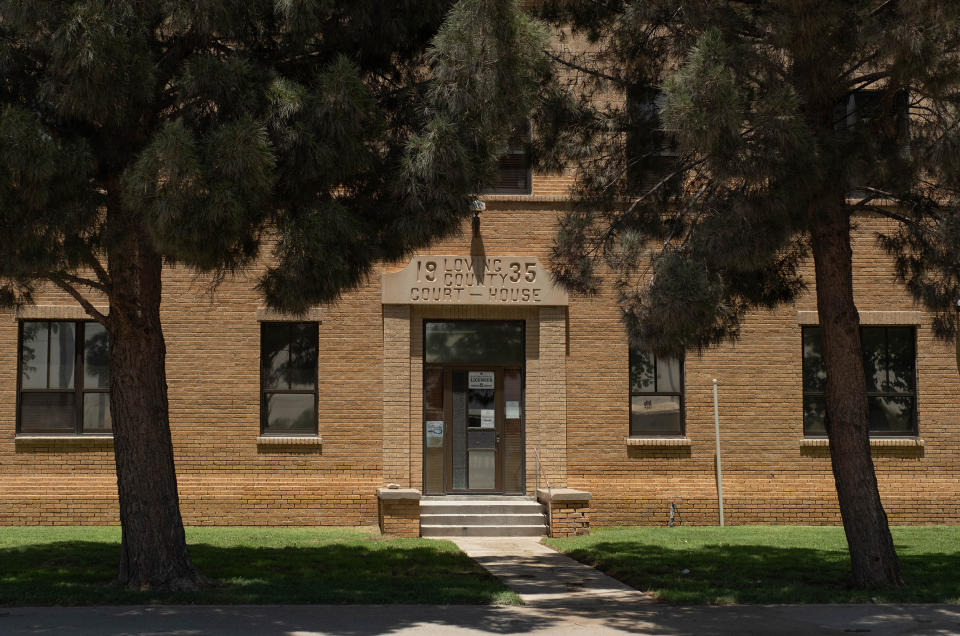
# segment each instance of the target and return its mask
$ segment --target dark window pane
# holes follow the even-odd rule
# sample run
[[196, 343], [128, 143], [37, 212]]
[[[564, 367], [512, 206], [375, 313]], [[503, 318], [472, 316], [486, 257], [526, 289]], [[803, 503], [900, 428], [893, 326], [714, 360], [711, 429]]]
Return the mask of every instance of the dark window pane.
[[84, 389], [104, 389], [109, 388], [109, 342], [107, 330], [99, 323], [90, 322], [84, 325]]
[[861, 328], [861, 345], [867, 392], [876, 392], [885, 391], [886, 381], [887, 376], [886, 371], [887, 364], [886, 360], [885, 329], [881, 328]]
[[21, 393], [21, 433], [75, 433], [75, 393]]
[[27, 389], [47, 389], [48, 367], [49, 322], [24, 322], [23, 329], [21, 359], [21, 387]]
[[530, 192], [531, 185], [530, 174], [530, 161], [523, 144], [529, 139], [529, 122], [525, 122], [516, 128], [511, 137], [507, 151], [499, 160], [494, 182], [482, 191], [486, 193], [511, 193], [526, 194]]
[[290, 388], [297, 390], [313, 390], [316, 386], [318, 342], [318, 329], [317, 324], [301, 323], [290, 325], [291, 342], [289, 347], [290, 355]]
[[467, 426], [477, 428], [493, 428], [495, 425], [495, 389], [468, 389], [468, 397]]
[[826, 381], [826, 372], [823, 356], [821, 335], [819, 327], [805, 327], [802, 332], [803, 364], [803, 391], [820, 392], [825, 391]]
[[426, 322], [425, 363], [456, 363], [505, 364], [524, 363], [522, 323], [513, 321], [451, 321], [447, 322]]
[[677, 358], [669, 357], [658, 357], [656, 361], [657, 371], [657, 393], [672, 392], [679, 393], [683, 391], [681, 376], [681, 362]]
[[656, 374], [656, 368], [654, 362], [654, 357], [651, 353], [644, 351], [632, 351], [630, 358], [630, 383], [632, 392], [654, 392], [656, 388], [655, 380]]
[[803, 415], [804, 431], [805, 435], [826, 435], [825, 421], [826, 417], [825, 397], [821, 395], [813, 396], [806, 395], [803, 399]]
[[892, 327], [887, 329], [888, 375], [888, 382], [884, 390], [885, 392], [910, 393], [915, 392], [915, 381], [916, 373], [915, 369], [916, 359], [914, 329], [909, 327]]
[[898, 435], [915, 435], [914, 416], [914, 399], [910, 397], [868, 397], [871, 433]]
[[85, 393], [83, 399], [83, 432], [88, 433], [110, 433], [112, 430], [112, 423], [110, 413], [110, 397], [109, 393]]
[[631, 396], [631, 412], [630, 435], [680, 435], [682, 431], [680, 400], [678, 396]]
[[267, 394], [265, 398], [266, 420], [265, 432], [275, 433], [282, 432], [312, 432], [316, 430], [315, 396], [311, 394]]
[[263, 389], [289, 389], [289, 384], [288, 376], [289, 358], [290, 325], [283, 323], [266, 323], [262, 326], [261, 355]]
[[74, 377], [76, 338], [74, 322], [50, 322], [50, 358], [49, 381], [48, 387], [52, 389], [69, 389], [74, 387]]

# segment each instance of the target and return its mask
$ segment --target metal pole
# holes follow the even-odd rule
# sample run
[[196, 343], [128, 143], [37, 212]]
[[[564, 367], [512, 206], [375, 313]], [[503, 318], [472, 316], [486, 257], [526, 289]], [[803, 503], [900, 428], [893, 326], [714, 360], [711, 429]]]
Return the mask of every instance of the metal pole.
[[719, 425], [718, 404], [718, 384], [716, 379], [713, 379], [713, 397], [716, 450], [716, 472], [718, 493], [719, 511], [719, 525], [724, 527], [724, 506], [723, 497], [722, 474]]

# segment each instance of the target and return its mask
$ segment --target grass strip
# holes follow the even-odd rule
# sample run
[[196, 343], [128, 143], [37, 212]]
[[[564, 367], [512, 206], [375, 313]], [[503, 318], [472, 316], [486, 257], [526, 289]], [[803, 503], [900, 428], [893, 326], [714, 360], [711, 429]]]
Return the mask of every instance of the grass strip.
[[186, 532], [190, 554], [197, 566], [214, 584], [197, 592], [163, 593], [117, 589], [111, 585], [119, 564], [120, 534], [119, 527], [0, 527], [0, 605], [63, 605], [171, 603], [182, 604], [377, 603], [446, 604], [520, 604], [519, 598], [447, 540], [386, 538], [371, 528], [188, 528]]
[[655, 594], [663, 602], [675, 604], [754, 604], [888, 602], [938, 602], [955, 603], [960, 601], [960, 526], [896, 527], [891, 528], [907, 586], [862, 591], [849, 586], [850, 565], [845, 536], [841, 527], [765, 526], [722, 527], [627, 527], [591, 529], [591, 536], [544, 540], [547, 544], [638, 589]]

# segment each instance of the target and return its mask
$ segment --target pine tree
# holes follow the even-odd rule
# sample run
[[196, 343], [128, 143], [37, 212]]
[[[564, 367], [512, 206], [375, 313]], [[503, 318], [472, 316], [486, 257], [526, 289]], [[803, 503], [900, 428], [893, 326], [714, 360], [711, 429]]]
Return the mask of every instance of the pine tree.
[[900, 282], [935, 316], [934, 330], [943, 340], [958, 337], [952, 306], [960, 296], [960, 25], [960, 5], [929, 0], [778, 0], [763, 2], [658, 0], [610, 2], [554, 4], [546, 13], [568, 33], [591, 42], [585, 53], [563, 46], [553, 56], [568, 80], [546, 92], [537, 117], [541, 164], [549, 167], [572, 161], [579, 170], [576, 207], [563, 219], [554, 254], [554, 271], [571, 286], [588, 291], [599, 285], [598, 260], [611, 265], [631, 341], [664, 353], [697, 350], [737, 337], [741, 317], [752, 308], [777, 306], [795, 299], [806, 287], [799, 267], [812, 256], [826, 368], [826, 426], [840, 507], [856, 586], [901, 585], [901, 572], [878, 491], [869, 445], [868, 411], [857, 309], [854, 303], [850, 231], [855, 214], [874, 214], [894, 220], [897, 229], [877, 239], [893, 257]]
[[[395, 260], [435, 238], [455, 232], [470, 210], [472, 195], [491, 176], [515, 122], [525, 117], [543, 71], [544, 29], [521, 13], [513, 0], [351, 0], [253, 0], [219, 2], [94, 0], [17, 2], [3, 0], [0, 9], [0, 301], [7, 306], [31, 302], [40, 285], [51, 284], [71, 295], [110, 334], [111, 410], [123, 541], [118, 583], [131, 588], [190, 589], [203, 582], [187, 555], [179, 507], [168, 413], [164, 339], [160, 318], [162, 270], [175, 263], [220, 279], [269, 254], [271, 264], [257, 284], [269, 306], [297, 314], [361, 283], [378, 260]], [[105, 298], [109, 312], [96, 309]]]

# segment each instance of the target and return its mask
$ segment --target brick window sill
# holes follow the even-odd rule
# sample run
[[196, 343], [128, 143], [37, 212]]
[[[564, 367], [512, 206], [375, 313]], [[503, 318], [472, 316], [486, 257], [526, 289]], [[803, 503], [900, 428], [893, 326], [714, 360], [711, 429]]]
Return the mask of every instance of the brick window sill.
[[626, 446], [661, 447], [686, 447], [691, 446], [691, 440], [686, 437], [654, 438], [656, 437], [626, 437], [625, 442]]
[[[925, 442], [922, 438], [914, 437], [894, 437], [882, 438], [872, 438], [870, 441], [870, 447], [925, 447]], [[802, 438], [800, 441], [800, 447], [829, 447], [829, 440], [826, 438]]]
[[257, 437], [257, 446], [322, 446], [322, 437], [318, 435], [312, 436], [267, 436], [261, 435]]
[[14, 439], [16, 446], [59, 446], [82, 447], [90, 446], [95, 447], [113, 447], [113, 435], [27, 435], [16, 435]]

